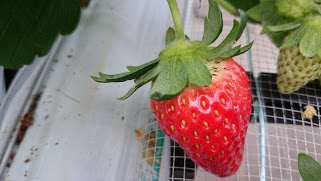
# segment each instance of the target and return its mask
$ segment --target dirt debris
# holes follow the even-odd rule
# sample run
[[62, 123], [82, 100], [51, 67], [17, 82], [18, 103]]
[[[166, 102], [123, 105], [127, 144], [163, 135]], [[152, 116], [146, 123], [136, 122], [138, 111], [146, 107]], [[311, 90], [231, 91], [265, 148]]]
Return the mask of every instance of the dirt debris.
[[38, 101], [40, 98], [41, 94], [39, 93], [35, 95], [30, 106], [28, 110], [20, 121], [21, 123], [20, 128], [19, 126], [18, 136], [16, 142], [19, 145], [22, 141], [28, 128], [31, 126], [34, 118], [34, 114], [37, 106]]
[[155, 159], [155, 150], [157, 142], [156, 137], [156, 133], [155, 131], [151, 131], [147, 132], [144, 136], [144, 133], [143, 128], [138, 128], [140, 129], [135, 130], [136, 139], [143, 142], [143, 145], [142, 156], [146, 162], [150, 165], [154, 165]]
[[30, 160], [32, 159], [28, 158], [23, 162], [26, 163], [30, 162]]
[[142, 136], [143, 132], [143, 128], [138, 128], [140, 129], [135, 130], [135, 135], [137, 140], [140, 140]]
[[303, 118], [306, 119], [313, 119], [313, 117], [317, 115], [317, 113], [314, 107], [310, 105], [308, 105], [304, 107], [305, 111], [303, 113]]

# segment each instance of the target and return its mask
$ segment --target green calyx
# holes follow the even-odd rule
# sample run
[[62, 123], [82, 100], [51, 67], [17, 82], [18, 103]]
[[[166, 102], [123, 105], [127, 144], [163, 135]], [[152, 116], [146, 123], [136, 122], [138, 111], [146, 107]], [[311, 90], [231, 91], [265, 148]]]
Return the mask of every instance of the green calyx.
[[296, 21], [301, 20], [308, 16], [319, 14], [320, 9], [320, 5], [314, 0], [265, 0], [253, 7], [249, 10], [247, 12], [248, 16], [255, 20], [259, 22], [270, 23], [272, 23], [272, 25], [276, 25], [279, 23], [283, 24], [289, 21]]
[[321, 16], [315, 16], [317, 17], [312, 17], [307, 19], [305, 23], [306, 23], [307, 26], [309, 26], [309, 28], [320, 28], [321, 26]]
[[304, 18], [309, 13], [311, 9], [314, 9], [313, 5], [315, 4], [313, 0], [276, 0], [275, 5], [277, 10], [281, 16], [287, 17], [295, 20], [299, 20]]
[[212, 75], [204, 63], [213, 59], [225, 59], [239, 55], [245, 52], [251, 48], [253, 42], [243, 47], [239, 46], [232, 48], [232, 46], [240, 37], [247, 23], [247, 15], [242, 11], [240, 11], [240, 22], [234, 20], [234, 24], [232, 29], [226, 38], [216, 47], [209, 46], [218, 38], [222, 31], [223, 22], [221, 12], [218, 6], [213, 0], [209, 0], [209, 10], [208, 15], [205, 19], [204, 24], [204, 32], [202, 41], [190, 41], [188, 37], [184, 34], [176, 2], [175, 0], [167, 0], [171, 10], [174, 22], [175, 28], [169, 28], [166, 34], [166, 48], [160, 52], [158, 58], [152, 61], [139, 66], [130, 66], [126, 68], [130, 71], [128, 72], [112, 75], [99, 73], [99, 77], [91, 76], [96, 81], [102, 83], [121, 82], [133, 79], [135, 84], [123, 97], [117, 98], [123, 100], [129, 97], [139, 88], [149, 82], [153, 82], [150, 94], [151, 99], [159, 101], [172, 99], [184, 90], [189, 83], [198, 86], [209, 86], [211, 83]]
[[[159, 55], [161, 59], [162, 58], [165, 59], [169, 57], [178, 56], [186, 56], [196, 54], [197, 50], [197, 48], [198, 47], [194, 46], [193, 42], [187, 41], [175, 41], [165, 49], [161, 51]], [[202, 44], [201, 46], [204, 47], [206, 46]]]
[[309, 17], [301, 21], [297, 21], [286, 24], [275, 26], [270, 26], [269, 29], [273, 32], [290, 32], [288, 36], [283, 43], [282, 42], [281, 48], [287, 48], [295, 46], [299, 46], [301, 54], [306, 57], [311, 57], [317, 55], [321, 56], [321, 16], [315, 16], [313, 17]]

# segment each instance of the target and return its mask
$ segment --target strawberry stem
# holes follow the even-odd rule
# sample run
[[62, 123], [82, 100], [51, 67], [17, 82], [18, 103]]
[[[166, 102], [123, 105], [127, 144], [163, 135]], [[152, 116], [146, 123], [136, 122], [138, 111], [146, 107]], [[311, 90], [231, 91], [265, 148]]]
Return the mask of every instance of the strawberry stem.
[[179, 11], [176, 0], [167, 0], [168, 2], [174, 23], [175, 29], [177, 35], [177, 39], [180, 40], [185, 40], [184, 35], [184, 33], [181, 19]]
[[232, 14], [235, 15], [239, 15], [238, 11], [236, 11], [238, 10], [234, 8], [228, 1], [224, 0], [215, 0], [216, 3], [220, 5], [226, 10]]

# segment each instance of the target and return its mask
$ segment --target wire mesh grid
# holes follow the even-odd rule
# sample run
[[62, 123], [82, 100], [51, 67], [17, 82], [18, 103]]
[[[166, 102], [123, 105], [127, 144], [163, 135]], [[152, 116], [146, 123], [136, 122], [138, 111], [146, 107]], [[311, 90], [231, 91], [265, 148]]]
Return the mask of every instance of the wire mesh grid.
[[[244, 67], [248, 74], [251, 84], [253, 104], [251, 119], [247, 134], [242, 164], [237, 173], [230, 177], [226, 178], [219, 178], [205, 171], [196, 165], [191, 160], [180, 147], [161, 132], [154, 117], [150, 114], [143, 129], [143, 135], [141, 141], [141, 153], [138, 157], [138, 163], [137, 180], [148, 181], [161, 181], [165, 180], [174, 181], [182, 181], [235, 180], [239, 181], [246, 180], [259, 180], [263, 181], [267, 180], [294, 181], [302, 180], [299, 174], [297, 166], [298, 153], [302, 152], [314, 157], [317, 161], [321, 161], [321, 132], [320, 117], [321, 89], [319, 80], [312, 81], [296, 92], [289, 95], [280, 94], [277, 90], [276, 81], [278, 50], [273, 44], [268, 37], [264, 35], [260, 35], [261, 26], [256, 24], [248, 24], [244, 34], [239, 41], [243, 46], [253, 40], [255, 40], [255, 44], [249, 52], [235, 58], [238, 63]], [[202, 38], [204, 18], [207, 15], [208, 7], [207, 1], [188, 1], [185, 20], [185, 33], [193, 40], [198, 40]], [[221, 37], [226, 37], [233, 25], [233, 20], [238, 19], [221, 8], [223, 13], [224, 25]], [[310, 120], [304, 118], [302, 114], [306, 105], [312, 105], [317, 111], [317, 115]], [[152, 150], [148, 156], [146, 150]], [[217, 42], [221, 42], [220, 37]]]

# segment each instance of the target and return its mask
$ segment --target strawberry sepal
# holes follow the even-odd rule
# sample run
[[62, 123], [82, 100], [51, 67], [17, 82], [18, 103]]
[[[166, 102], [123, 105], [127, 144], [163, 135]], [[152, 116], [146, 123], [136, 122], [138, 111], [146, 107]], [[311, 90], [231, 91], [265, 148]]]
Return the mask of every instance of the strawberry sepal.
[[154, 60], [149, 62], [141, 65], [139, 66], [133, 66], [127, 67], [129, 71], [129, 72], [120, 73], [118, 74], [108, 75], [100, 72], [99, 75], [101, 77], [90, 76], [96, 81], [102, 83], [119, 82], [123, 82], [129, 80], [136, 79], [140, 77], [153, 68], [158, 64], [159, 60], [160, 59], [156, 59]]
[[[317, 16], [321, 14], [321, 8], [317, 1], [309, 0], [267, 0], [261, 2], [247, 11], [247, 15], [251, 18], [263, 24], [263, 28], [260, 34], [270, 34], [273, 42], [276, 46], [280, 47], [286, 38], [288, 34], [287, 32], [273, 29], [276, 26], [281, 25], [285, 25], [281, 29], [288, 29], [288, 31], [294, 27], [292, 26], [298, 26], [305, 18], [310, 17]], [[282, 27], [278, 27], [276, 28], [280, 28]]]
[[223, 23], [222, 14], [217, 4], [213, 1], [209, 1], [209, 10], [208, 15], [209, 16], [205, 17], [204, 24], [204, 31], [202, 41], [203, 44], [208, 45], [212, 44], [219, 36], [222, 31]]
[[208, 15], [205, 19], [204, 26], [204, 32], [202, 41], [190, 41], [188, 36], [184, 35], [181, 25], [180, 19], [176, 3], [174, 0], [168, 0], [169, 5], [171, 10], [175, 26], [175, 29], [170, 27], [167, 31], [165, 40], [166, 48], [159, 53], [159, 57], [152, 61], [139, 66], [127, 66], [128, 72], [111, 75], [99, 73], [99, 77], [91, 76], [94, 80], [101, 83], [122, 82], [130, 80], [134, 80], [135, 85], [123, 96], [117, 99], [123, 100], [128, 98], [138, 89], [149, 82], [153, 82], [150, 94], [150, 98], [157, 101], [168, 100], [172, 99], [178, 95], [189, 85], [194, 85], [200, 87], [205, 87], [211, 85], [212, 75], [209, 69], [205, 64], [209, 61], [216, 59], [227, 59], [243, 53], [251, 48], [253, 42], [243, 47], [239, 45], [233, 48], [232, 46], [241, 36], [245, 28], [248, 19], [246, 13], [240, 10], [240, 22], [234, 20], [234, 24], [232, 29], [228, 35], [217, 47], [209, 46], [218, 38], [222, 31], [223, 22], [222, 18], [222, 14], [218, 6], [215, 1], [209, 0], [209, 8]]
[[321, 15], [317, 16], [311, 17], [308, 17], [301, 21], [290, 22], [290, 23], [280, 25], [276, 26], [270, 26], [269, 29], [274, 32], [284, 32], [291, 31], [290, 35], [288, 37], [283, 43], [281, 46], [282, 49], [296, 46], [298, 45], [300, 49], [300, 53], [304, 56], [307, 57], [311, 57], [318, 54], [320, 57], [321, 53]]

